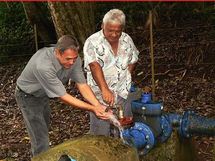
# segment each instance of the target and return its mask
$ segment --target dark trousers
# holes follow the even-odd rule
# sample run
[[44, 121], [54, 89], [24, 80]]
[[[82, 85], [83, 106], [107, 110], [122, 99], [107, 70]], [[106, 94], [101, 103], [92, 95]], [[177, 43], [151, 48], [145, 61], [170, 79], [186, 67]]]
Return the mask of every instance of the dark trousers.
[[31, 143], [31, 147], [33, 156], [34, 156], [42, 152], [47, 150], [49, 147], [49, 140], [48, 131], [50, 123], [50, 116], [51, 110], [49, 104], [49, 98], [47, 97], [36, 97], [32, 95], [26, 93], [16, 87], [15, 94], [15, 96], [18, 106], [21, 110], [24, 120], [30, 139]]

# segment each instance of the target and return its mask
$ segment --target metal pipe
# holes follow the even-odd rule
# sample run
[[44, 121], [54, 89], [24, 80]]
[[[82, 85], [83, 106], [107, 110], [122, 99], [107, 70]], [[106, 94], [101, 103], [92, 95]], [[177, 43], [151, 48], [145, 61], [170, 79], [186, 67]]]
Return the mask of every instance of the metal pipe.
[[[165, 142], [171, 135], [174, 127], [178, 128], [180, 137], [188, 138], [194, 135], [202, 135], [215, 136], [215, 119], [206, 118], [206, 117], [199, 116], [192, 111], [188, 111], [183, 114], [185, 115], [181, 115], [174, 113], [162, 113], [163, 106], [162, 102], [151, 101], [149, 94], [143, 93], [140, 99], [132, 101], [131, 106], [132, 108], [133, 118], [135, 126], [125, 130], [128, 130], [124, 132], [125, 140], [131, 140], [133, 145], [139, 150], [144, 148], [144, 155], [150, 150], [146, 148], [147, 144], [151, 149], [154, 144], [149, 145], [146, 141], [146, 136], [153, 139], [156, 143], [159, 142]], [[149, 136], [149, 130], [151, 134]]]
[[181, 125], [179, 133], [184, 137], [191, 137], [193, 135], [200, 135], [215, 136], [215, 119], [203, 117], [196, 114], [192, 111], [186, 111], [183, 116], [182, 119]]
[[181, 123], [182, 117], [181, 115], [173, 113], [169, 113], [171, 114], [166, 114], [166, 115], [168, 119], [168, 120], [173, 127], [179, 127]]
[[142, 122], [149, 126], [152, 130], [156, 138], [158, 136], [162, 133], [162, 129], [160, 124], [161, 122], [161, 110], [162, 106], [163, 106], [161, 102], [155, 102], [143, 103], [139, 101], [134, 101], [132, 102], [132, 106], [133, 120], [136, 122]]
[[131, 128], [123, 130], [122, 132], [123, 138], [127, 144], [131, 145], [137, 148], [140, 155], [143, 155], [149, 152], [153, 147], [155, 143], [155, 138], [153, 133], [149, 126], [146, 125], [146, 124], [139, 122], [135, 122], [134, 126], [131, 127]]

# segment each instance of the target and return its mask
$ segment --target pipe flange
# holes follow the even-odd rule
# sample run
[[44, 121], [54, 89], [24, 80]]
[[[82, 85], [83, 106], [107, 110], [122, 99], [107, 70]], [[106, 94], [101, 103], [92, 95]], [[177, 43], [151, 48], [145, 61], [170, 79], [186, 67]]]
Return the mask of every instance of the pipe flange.
[[161, 124], [160, 124], [162, 131], [161, 135], [158, 137], [158, 140], [162, 143], [166, 141], [171, 135], [173, 130], [171, 125], [169, 121], [167, 116], [166, 115], [162, 115], [161, 118]]
[[123, 137], [126, 142], [131, 145], [137, 148], [140, 155], [143, 155], [149, 152], [153, 147], [155, 143], [155, 138], [153, 133], [151, 129], [146, 124], [139, 122], [135, 122], [134, 126], [129, 129], [124, 130], [123, 133]]
[[182, 118], [181, 125], [179, 129], [179, 134], [181, 137], [190, 138], [191, 136], [191, 135], [188, 130], [189, 124], [190, 123], [189, 120], [189, 116], [194, 114], [194, 111], [186, 111], [183, 116]]

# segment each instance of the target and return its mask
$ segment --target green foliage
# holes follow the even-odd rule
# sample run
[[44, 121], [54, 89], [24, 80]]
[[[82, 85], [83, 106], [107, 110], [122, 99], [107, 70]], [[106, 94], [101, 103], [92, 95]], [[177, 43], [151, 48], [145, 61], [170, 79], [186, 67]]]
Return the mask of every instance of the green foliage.
[[[187, 2], [125, 2], [95, 2], [96, 8], [95, 6], [96, 29], [97, 31], [101, 29], [101, 25], [102, 19], [105, 13], [111, 9], [116, 8], [123, 10], [126, 15], [126, 32], [131, 33], [138, 29], [143, 29], [146, 23], [148, 18], [149, 10], [154, 10], [154, 19], [160, 28], [159, 24], [166, 25], [164, 26], [168, 28], [181, 27], [187, 27], [186, 25], [193, 22], [198, 25], [198, 21], [201, 24], [210, 24], [215, 25], [215, 11], [214, 2], [197, 2], [195, 3]], [[35, 50], [33, 29], [26, 18], [26, 16], [23, 7], [22, 2], [0, 2], [0, 63], [2, 60], [2, 56], [9, 56], [25, 54], [32, 54]], [[52, 21], [49, 11], [47, 8], [47, 3], [36, 3], [41, 6], [42, 15], [47, 16], [50, 21]], [[210, 35], [214, 36], [214, 32]], [[190, 24], [191, 27], [194, 24]]]
[[[97, 5], [96, 18], [97, 18], [96, 22], [100, 24], [105, 13], [111, 9], [116, 8], [123, 10], [126, 15], [126, 22], [128, 26], [134, 28], [140, 26], [144, 27], [145, 24], [148, 18], [149, 10], [153, 10], [154, 12], [154, 18], [156, 18], [156, 21], [162, 23], [162, 24], [167, 23], [171, 25], [169, 27], [173, 26], [176, 27], [180, 26], [183, 27], [183, 25], [191, 20], [195, 20], [200, 22], [211, 23], [211, 21], [214, 25], [215, 15], [215, 10], [214, 3], [212, 2], [200, 2], [196, 3], [184, 2], [133, 2], [98, 2]], [[174, 25], [179, 25], [177, 26]]]
[[30, 52], [32, 47], [29, 44], [33, 37], [33, 30], [26, 18], [22, 3], [18, 2], [0, 2], [0, 57], [2, 57], [0, 61], [1, 61], [8, 56], [12, 57], [14, 55], [26, 54], [26, 53]]

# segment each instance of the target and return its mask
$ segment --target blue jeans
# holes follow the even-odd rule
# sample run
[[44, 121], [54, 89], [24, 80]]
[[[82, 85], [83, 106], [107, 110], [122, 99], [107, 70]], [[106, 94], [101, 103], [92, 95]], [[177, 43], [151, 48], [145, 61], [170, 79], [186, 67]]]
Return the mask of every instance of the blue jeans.
[[49, 140], [48, 131], [50, 123], [50, 116], [51, 110], [49, 104], [49, 98], [47, 97], [36, 97], [32, 95], [26, 93], [16, 87], [15, 94], [15, 96], [18, 106], [21, 110], [27, 130], [30, 138], [31, 144], [31, 148], [33, 156], [34, 156], [42, 152], [47, 150], [49, 147]]

